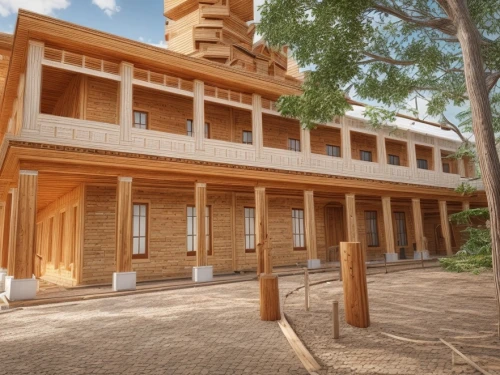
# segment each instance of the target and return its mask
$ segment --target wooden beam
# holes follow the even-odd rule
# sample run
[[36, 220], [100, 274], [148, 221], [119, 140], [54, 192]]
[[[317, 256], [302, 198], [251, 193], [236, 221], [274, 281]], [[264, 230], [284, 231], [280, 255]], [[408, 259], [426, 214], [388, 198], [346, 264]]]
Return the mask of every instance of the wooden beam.
[[116, 272], [132, 272], [132, 177], [119, 177], [117, 185], [117, 198], [116, 221]]
[[315, 215], [314, 196], [314, 192], [310, 190], [306, 190], [304, 193], [304, 208], [305, 230], [305, 238], [306, 242], [307, 254], [309, 260], [318, 259], [317, 248], [316, 230]]
[[446, 255], [453, 255], [452, 245], [451, 240], [451, 233], [449, 220], [448, 213], [447, 202], [443, 200], [439, 200], [439, 207], [441, 224], [442, 234], [444, 238], [445, 242]]
[[391, 202], [391, 198], [387, 196], [382, 197], [382, 203], [384, 223], [385, 234], [386, 246], [386, 253], [395, 253], [395, 246], [393, 226], [392, 213]]
[[427, 250], [424, 247], [424, 242], [423, 225], [421, 209], [420, 199], [412, 199], [412, 209], [413, 213], [414, 225], [416, 245], [416, 250], [420, 251]]
[[204, 129], [205, 125], [205, 114], [204, 91], [204, 82], [199, 80], [195, 80], [194, 83], [193, 94], [194, 92], [193, 105], [193, 124], [194, 130], [195, 146], [197, 150], [204, 150], [204, 143], [205, 133]]
[[37, 117], [40, 112], [41, 92], [42, 70], [42, 61], [44, 53], [44, 43], [30, 40], [28, 47], [28, 55], [27, 60], [24, 102], [23, 113], [23, 128], [33, 130], [37, 130]]
[[197, 234], [197, 242], [196, 263], [197, 267], [208, 266], [207, 253], [206, 228], [206, 217], [205, 213], [207, 202], [207, 190], [206, 183], [200, 183], [196, 182], [195, 185], [195, 206], [196, 212]]
[[5, 204], [4, 211], [4, 218], [3, 225], [0, 229], [3, 233], [2, 238], [2, 253], [0, 265], [0, 268], [6, 269], [8, 268], [9, 250], [9, 239], [11, 218], [12, 196], [11, 194], [8, 194]]
[[262, 155], [263, 147], [263, 125], [262, 104], [262, 100], [261, 95], [253, 94], [252, 99], [252, 130], [253, 144], [255, 148], [257, 157], [258, 156]]
[[355, 194], [346, 194], [345, 198], [346, 204], [347, 231], [348, 242], [359, 242], [358, 236], [358, 232], [356, 214], [356, 209]]
[[272, 273], [272, 263], [270, 264], [271, 272], [266, 272], [266, 263], [267, 263], [269, 269], [269, 260], [266, 261], [267, 255], [265, 249], [269, 247], [268, 234], [267, 202], [266, 199], [266, 189], [263, 187], [255, 187], [255, 231], [257, 254], [257, 275], [264, 273]]
[[133, 84], [132, 86], [134, 66], [131, 64], [123, 61], [120, 65], [120, 72], [121, 76], [120, 89], [119, 117], [120, 131], [120, 139], [123, 141], [131, 141], [131, 130], [133, 126]]
[[8, 256], [8, 276], [14, 276], [15, 268], [15, 250], [17, 227], [18, 201], [18, 188], [10, 188], [9, 194], [11, 197], [11, 209], [10, 224], [9, 233]]

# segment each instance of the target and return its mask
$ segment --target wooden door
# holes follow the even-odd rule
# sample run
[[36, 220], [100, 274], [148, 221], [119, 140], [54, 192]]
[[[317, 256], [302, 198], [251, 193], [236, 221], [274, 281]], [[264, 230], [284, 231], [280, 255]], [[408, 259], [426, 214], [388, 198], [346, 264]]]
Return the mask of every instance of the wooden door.
[[327, 255], [327, 261], [339, 261], [339, 248], [340, 242], [345, 241], [344, 216], [344, 212], [343, 207], [339, 206], [325, 206], [325, 223], [326, 233]]

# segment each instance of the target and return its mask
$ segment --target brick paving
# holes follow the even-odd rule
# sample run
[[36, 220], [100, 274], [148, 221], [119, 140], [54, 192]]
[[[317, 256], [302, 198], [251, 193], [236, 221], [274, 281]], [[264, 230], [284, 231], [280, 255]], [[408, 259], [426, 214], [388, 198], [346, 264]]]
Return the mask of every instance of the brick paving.
[[[466, 364], [451, 366], [451, 350], [442, 345], [426, 345], [400, 341], [384, 336], [382, 332], [417, 340], [435, 341], [440, 338], [453, 343], [460, 350], [493, 374], [500, 374], [500, 341], [496, 336], [498, 311], [494, 296], [493, 274], [489, 273], [479, 275], [447, 273], [439, 269], [427, 269], [368, 276], [368, 280], [371, 326], [367, 329], [356, 329], [344, 323], [343, 297], [340, 281], [311, 286], [311, 312], [305, 312], [303, 289], [289, 296], [286, 300], [284, 310], [298, 335], [323, 367], [319, 374], [474, 374], [479, 373]], [[341, 338], [337, 341], [332, 339], [332, 302], [335, 298], [339, 300], [341, 331]], [[282, 282], [282, 287], [292, 290], [295, 285], [302, 282], [303, 278], [295, 277]], [[312, 282], [327, 278], [327, 274], [311, 276]]]

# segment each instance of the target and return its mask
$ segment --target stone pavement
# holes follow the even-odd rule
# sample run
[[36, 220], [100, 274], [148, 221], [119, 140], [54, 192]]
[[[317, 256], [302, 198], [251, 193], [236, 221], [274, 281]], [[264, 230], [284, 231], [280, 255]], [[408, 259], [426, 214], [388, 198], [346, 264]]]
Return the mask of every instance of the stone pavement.
[[[451, 365], [451, 350], [443, 345], [426, 345], [401, 341], [385, 336], [382, 332], [415, 340], [437, 341], [441, 338], [452, 343], [461, 351], [493, 374], [500, 374], [500, 340], [496, 336], [498, 311], [494, 295], [493, 276], [491, 272], [478, 275], [449, 273], [436, 268], [368, 276], [368, 285], [371, 325], [368, 329], [357, 329], [344, 323], [343, 297], [341, 284], [337, 281], [326, 284], [311, 286], [311, 312], [305, 312], [303, 288], [286, 299], [284, 310], [296, 332], [323, 367], [319, 374], [479, 374], [468, 365]], [[332, 337], [332, 302], [335, 298], [339, 301], [341, 337], [337, 342]], [[296, 276], [283, 279], [282, 287], [291, 289], [304, 279]], [[311, 282], [327, 277], [327, 274], [311, 276]]]
[[0, 315], [0, 374], [45, 374], [49, 375], [64, 374], [233, 374], [307, 374], [283, 335], [277, 323], [259, 321], [258, 292], [257, 280], [240, 283], [114, 298], [27, 308]]

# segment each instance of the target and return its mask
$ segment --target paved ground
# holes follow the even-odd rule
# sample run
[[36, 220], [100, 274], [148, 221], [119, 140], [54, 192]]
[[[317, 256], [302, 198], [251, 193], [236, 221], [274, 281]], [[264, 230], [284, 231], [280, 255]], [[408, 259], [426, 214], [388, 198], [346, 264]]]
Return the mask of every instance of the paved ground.
[[[442, 345], [424, 345], [401, 341], [385, 336], [382, 332], [417, 340], [435, 341], [441, 338], [454, 343], [459, 349], [493, 374], [500, 374], [500, 341], [495, 335], [497, 328], [497, 307], [494, 298], [493, 277], [491, 273], [479, 275], [447, 273], [438, 269], [428, 269], [368, 276], [369, 300], [372, 325], [367, 329], [352, 328], [344, 323], [342, 288], [338, 281], [311, 287], [311, 312], [305, 312], [303, 290], [288, 296], [285, 305], [285, 311], [297, 333], [324, 367], [321, 374], [477, 374], [469, 365], [451, 366], [451, 351]], [[333, 340], [331, 318], [332, 302], [335, 298], [340, 301], [341, 338], [337, 341]], [[324, 278], [324, 274], [312, 276], [312, 281]]]
[[52, 305], [29, 308], [0, 315], [0, 374], [7, 374], [166, 374], [170, 375], [185, 374], [307, 374], [286, 340], [277, 324], [260, 321], [258, 307], [258, 283], [254, 281], [240, 283], [89, 301], [63, 305]]

